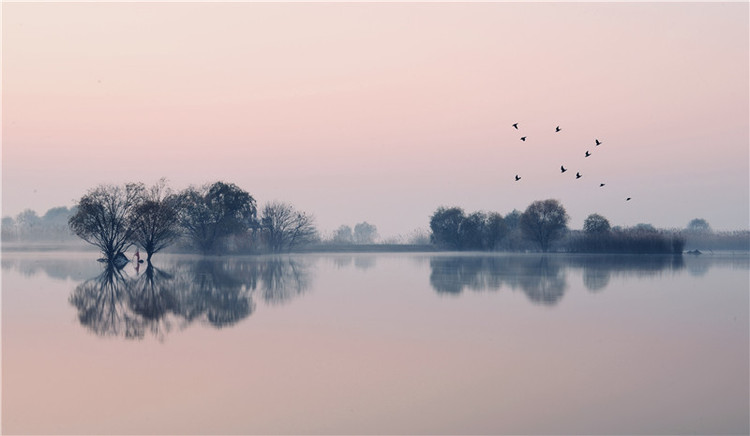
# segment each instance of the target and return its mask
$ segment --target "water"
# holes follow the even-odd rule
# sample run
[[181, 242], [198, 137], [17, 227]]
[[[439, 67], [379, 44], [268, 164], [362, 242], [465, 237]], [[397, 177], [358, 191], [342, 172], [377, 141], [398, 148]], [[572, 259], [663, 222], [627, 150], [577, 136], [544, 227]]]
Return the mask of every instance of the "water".
[[122, 271], [106, 271], [91, 253], [2, 253], [2, 431], [6, 434], [320, 434], [748, 434], [749, 418], [749, 261], [747, 256], [623, 256], [394, 254], [200, 258], [159, 254], [154, 269], [129, 265]]

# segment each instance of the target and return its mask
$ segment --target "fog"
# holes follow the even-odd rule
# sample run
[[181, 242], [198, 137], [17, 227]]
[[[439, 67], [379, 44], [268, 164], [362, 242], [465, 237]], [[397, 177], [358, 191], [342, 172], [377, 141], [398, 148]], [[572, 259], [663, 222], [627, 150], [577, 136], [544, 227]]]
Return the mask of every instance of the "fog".
[[559, 199], [571, 217], [570, 227], [580, 228], [585, 217], [595, 212], [624, 227], [646, 222], [662, 228], [681, 227], [700, 216], [718, 230], [748, 229], [749, 38], [748, 3], [578, 3], [371, 4], [167, 3], [3, 4], [2, 216], [15, 216], [28, 207], [41, 215], [54, 206], [70, 207], [88, 190], [101, 183], [154, 182], [165, 176], [175, 190], [220, 180], [237, 184], [261, 203], [284, 200], [313, 215], [323, 235], [365, 221], [375, 225], [384, 240], [428, 228], [430, 216], [440, 205], [506, 213], [545, 198]]

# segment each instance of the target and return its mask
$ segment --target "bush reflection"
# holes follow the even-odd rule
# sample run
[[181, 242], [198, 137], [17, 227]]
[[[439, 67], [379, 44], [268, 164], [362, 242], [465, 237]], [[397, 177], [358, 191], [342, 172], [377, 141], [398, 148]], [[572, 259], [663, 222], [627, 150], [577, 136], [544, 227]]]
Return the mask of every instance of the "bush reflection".
[[78, 285], [69, 297], [69, 301], [77, 310], [80, 323], [98, 335], [107, 336], [120, 336], [131, 339], [142, 339], [149, 333], [161, 339], [176, 326], [181, 329], [197, 321], [218, 328], [231, 326], [250, 316], [256, 309], [256, 291], [266, 304], [283, 304], [304, 292], [310, 285], [309, 264], [289, 259], [274, 258], [253, 260], [202, 259], [197, 261], [179, 261], [163, 270], [150, 264], [132, 274], [110, 267], [105, 268], [99, 275]]
[[596, 292], [606, 288], [612, 276], [621, 275], [652, 276], [668, 271], [675, 271], [686, 268], [682, 256], [634, 256], [628, 255], [592, 256], [510, 255], [508, 256], [437, 256], [430, 258], [430, 284], [437, 293], [458, 295], [466, 289], [474, 291], [499, 290], [502, 286], [522, 290], [532, 302], [545, 305], [555, 305], [560, 301], [568, 287], [566, 271], [570, 269], [582, 269], [583, 284], [589, 291]]

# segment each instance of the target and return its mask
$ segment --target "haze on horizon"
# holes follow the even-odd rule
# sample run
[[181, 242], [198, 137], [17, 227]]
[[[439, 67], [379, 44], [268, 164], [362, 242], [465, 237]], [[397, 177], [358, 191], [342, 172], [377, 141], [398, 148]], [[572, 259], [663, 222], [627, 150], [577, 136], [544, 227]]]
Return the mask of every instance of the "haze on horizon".
[[223, 179], [249, 191], [259, 203], [282, 199], [315, 216], [322, 232], [364, 221], [374, 224], [385, 238], [428, 227], [429, 217], [439, 205], [506, 213], [547, 197], [560, 200], [571, 217], [570, 228], [580, 228], [586, 215], [599, 212], [617, 226], [650, 223], [658, 227], [683, 227], [694, 217], [704, 218], [717, 230], [747, 229], [749, 220], [750, 40], [747, 3], [383, 3], [3, 3], [2, 8], [2, 216], [14, 216], [28, 207], [42, 214], [51, 207], [68, 206], [96, 184], [141, 181], [150, 184], [165, 176], [175, 190]]

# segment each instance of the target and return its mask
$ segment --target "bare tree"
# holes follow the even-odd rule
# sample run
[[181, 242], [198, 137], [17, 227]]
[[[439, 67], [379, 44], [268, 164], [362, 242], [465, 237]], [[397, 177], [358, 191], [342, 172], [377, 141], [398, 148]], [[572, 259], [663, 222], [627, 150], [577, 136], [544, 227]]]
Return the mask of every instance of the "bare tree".
[[550, 243], [556, 239], [558, 239], [566, 232], [569, 218], [563, 206], [557, 200], [551, 199], [541, 201], [535, 201], [527, 208], [521, 216], [520, 222], [520, 226], [525, 236], [529, 239], [537, 242], [543, 252], [548, 251]]
[[314, 224], [314, 218], [302, 212], [296, 211], [293, 206], [287, 203], [275, 202], [271, 202], [266, 204], [263, 208], [261, 216], [261, 226], [265, 241], [270, 249], [276, 253], [285, 249], [289, 250], [296, 246], [309, 243], [315, 240], [317, 236], [317, 231]]
[[144, 191], [130, 217], [130, 223], [133, 229], [133, 241], [142, 247], [147, 252], [147, 261], [150, 262], [152, 256], [156, 253], [172, 243], [181, 235], [179, 218], [180, 204], [179, 197], [166, 186], [166, 180], [162, 179], [149, 189]]
[[115, 256], [123, 252], [132, 244], [133, 228], [130, 221], [130, 215], [145, 189], [143, 185], [131, 183], [124, 186], [106, 185], [100, 185], [86, 194], [78, 201], [76, 213], [70, 217], [68, 223], [70, 228], [74, 233], [85, 241], [99, 248], [110, 263], [115, 260]]

